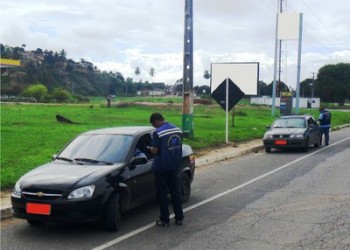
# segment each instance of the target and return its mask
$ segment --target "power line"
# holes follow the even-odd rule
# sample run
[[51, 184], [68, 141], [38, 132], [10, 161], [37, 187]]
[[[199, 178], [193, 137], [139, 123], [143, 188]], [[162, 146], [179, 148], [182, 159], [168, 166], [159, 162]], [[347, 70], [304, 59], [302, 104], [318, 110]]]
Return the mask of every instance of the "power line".
[[308, 8], [311, 13], [319, 22], [329, 33], [330, 34], [336, 39], [334, 40], [339, 40], [334, 34], [322, 21], [314, 12], [304, 1], [305, 0], [301, 0], [302, 3]]

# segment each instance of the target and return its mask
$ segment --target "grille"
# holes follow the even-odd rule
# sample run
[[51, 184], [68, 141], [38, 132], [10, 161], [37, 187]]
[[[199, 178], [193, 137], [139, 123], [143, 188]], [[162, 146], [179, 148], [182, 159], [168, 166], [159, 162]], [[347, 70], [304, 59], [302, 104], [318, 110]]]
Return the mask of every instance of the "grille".
[[290, 137], [290, 135], [286, 134], [283, 134], [279, 135], [273, 135], [273, 138], [276, 139], [286, 139]]
[[55, 200], [61, 197], [62, 197], [62, 193], [60, 191], [48, 190], [42, 190], [28, 189], [22, 191], [22, 197], [23, 197], [29, 200], [45, 201], [50, 200]]

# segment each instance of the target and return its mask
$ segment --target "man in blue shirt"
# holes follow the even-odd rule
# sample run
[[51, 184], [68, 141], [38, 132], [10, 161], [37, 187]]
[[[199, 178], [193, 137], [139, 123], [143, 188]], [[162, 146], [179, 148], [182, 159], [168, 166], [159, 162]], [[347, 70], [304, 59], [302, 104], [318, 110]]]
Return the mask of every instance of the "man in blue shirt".
[[152, 146], [148, 149], [155, 155], [153, 163], [153, 171], [155, 175], [156, 189], [157, 197], [160, 207], [160, 216], [156, 223], [157, 226], [169, 227], [169, 216], [168, 199], [167, 195], [169, 190], [171, 197], [172, 205], [175, 216], [175, 225], [181, 225], [184, 217], [182, 207], [180, 194], [179, 175], [179, 171], [182, 159], [182, 139], [183, 135], [181, 129], [167, 122], [160, 113], [153, 113], [150, 117], [150, 122], [156, 129], [153, 134], [152, 142]]
[[325, 141], [325, 145], [328, 146], [329, 144], [329, 132], [331, 125], [331, 113], [323, 107], [320, 107], [320, 111], [319, 120], [318, 118], [320, 125], [320, 146], [322, 143], [322, 139], [324, 133]]

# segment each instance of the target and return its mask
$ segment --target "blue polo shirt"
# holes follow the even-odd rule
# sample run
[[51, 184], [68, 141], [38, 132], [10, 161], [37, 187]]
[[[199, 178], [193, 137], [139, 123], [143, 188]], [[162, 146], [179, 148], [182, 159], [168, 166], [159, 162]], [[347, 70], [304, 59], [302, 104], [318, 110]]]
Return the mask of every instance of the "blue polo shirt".
[[177, 169], [181, 166], [182, 154], [182, 140], [183, 134], [181, 130], [175, 126], [167, 122], [166, 122], [154, 131], [152, 141], [152, 147], [158, 148], [158, 153], [155, 155], [153, 163], [153, 171], [158, 172], [163, 172]]

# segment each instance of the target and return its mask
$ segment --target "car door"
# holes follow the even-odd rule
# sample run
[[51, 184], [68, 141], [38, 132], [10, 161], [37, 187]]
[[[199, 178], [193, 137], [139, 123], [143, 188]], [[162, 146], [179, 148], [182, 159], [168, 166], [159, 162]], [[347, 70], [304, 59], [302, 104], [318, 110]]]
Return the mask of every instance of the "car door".
[[155, 190], [154, 175], [152, 169], [153, 159], [153, 155], [148, 152], [147, 146], [149, 146], [151, 142], [151, 135], [148, 133], [141, 136], [136, 143], [134, 148], [134, 152], [141, 151], [147, 158], [147, 163], [138, 165], [130, 165], [127, 170], [129, 178], [127, 182], [130, 192], [131, 190], [132, 204], [137, 205], [143, 203], [149, 200], [154, 199], [155, 194]]
[[307, 121], [309, 132], [310, 143], [313, 144], [318, 143], [319, 137], [319, 127], [316, 121], [311, 116]]

